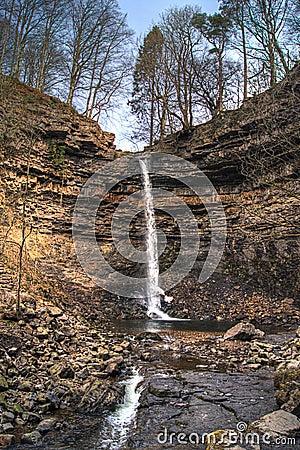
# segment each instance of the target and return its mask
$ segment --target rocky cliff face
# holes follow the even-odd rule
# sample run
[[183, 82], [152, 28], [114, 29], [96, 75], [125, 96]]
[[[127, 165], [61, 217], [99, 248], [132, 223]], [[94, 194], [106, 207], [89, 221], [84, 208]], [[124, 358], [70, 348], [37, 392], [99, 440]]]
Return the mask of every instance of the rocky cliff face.
[[[300, 134], [299, 130], [300, 66], [297, 66], [286, 80], [265, 93], [249, 100], [238, 110], [225, 112], [215, 119], [205, 124], [169, 136], [148, 150], [176, 154], [192, 162], [208, 176], [218, 191], [226, 212], [228, 231], [226, 250], [221, 268], [222, 273], [233, 273], [239, 277], [249, 278], [272, 294], [291, 297], [296, 299], [299, 294], [299, 161]], [[189, 193], [179, 187], [179, 195], [191, 208], [198, 219], [200, 227], [204, 232], [202, 239], [209, 241], [209, 232], [202, 209], [193, 204], [193, 199]], [[156, 185], [163, 187], [167, 180], [157, 180]]]
[[[75, 287], [78, 279], [89, 288], [92, 284], [84, 273], [76, 259], [71, 238], [72, 211], [78, 194], [85, 181], [105, 164], [115, 158], [114, 135], [103, 131], [96, 122], [86, 118], [55, 98], [44, 95], [31, 88], [8, 79], [1, 79], [0, 92], [1, 177], [0, 192], [1, 206], [1, 240], [4, 244], [2, 250], [2, 270], [0, 281], [1, 287], [15, 292], [17, 281], [17, 262], [18, 246], [21, 241], [22, 217], [22, 210], [25, 203], [25, 216], [26, 254], [40, 276], [46, 276], [50, 285], [58, 285], [62, 282], [67, 293], [66, 282], [71, 281]], [[29, 264], [25, 257], [24, 271]]]
[[[218, 192], [224, 205], [228, 227], [227, 250], [216, 275], [201, 287], [191, 276], [173, 290], [174, 304], [171, 308], [173, 314], [189, 317], [242, 317], [272, 316], [274, 306], [290, 319], [297, 320], [298, 316], [293, 304], [299, 290], [296, 278], [299, 254], [297, 222], [299, 197], [296, 175], [299, 156], [299, 66], [288, 79], [264, 94], [246, 102], [240, 110], [228, 112], [208, 123], [174, 134], [147, 150], [176, 154], [197, 165], [211, 180]], [[71, 238], [72, 211], [78, 194], [85, 181], [105, 164], [121, 155], [115, 151], [112, 134], [103, 132], [96, 123], [80, 115], [56, 99], [43, 95], [32, 89], [8, 80], [1, 80], [1, 142], [2, 150], [1, 181], [2, 235], [6, 250], [2, 255], [3, 268], [1, 278], [3, 288], [15, 289], [17, 255], [15, 243], [20, 242], [22, 209], [26, 184], [28, 188], [25, 200], [26, 232], [30, 234], [25, 244], [33, 266], [47, 277], [51, 285], [59, 284], [89, 317], [118, 317], [140, 314], [140, 306], [121, 298], [116, 300], [102, 289], [95, 286], [80, 266], [76, 258]], [[107, 198], [100, 216], [99, 241], [108, 260], [125, 273], [135, 275], [144, 271], [143, 265], [132, 263], [119, 256], [112, 244], [110, 229], [110, 218], [118, 204], [141, 187], [141, 178], [136, 176], [116, 185]], [[173, 190], [191, 209], [198, 220], [201, 233], [201, 248], [194, 272], [196, 276], [206, 257], [210, 241], [209, 221], [204, 206], [191, 190], [168, 178], [152, 176], [153, 186]], [[160, 259], [161, 267], [165, 268], [172, 264], [178, 250], [178, 228], [170, 216], [157, 211], [157, 224], [163, 228], [168, 238], [167, 250]], [[141, 214], [131, 225], [131, 236], [136, 245], [143, 246], [144, 222]]]

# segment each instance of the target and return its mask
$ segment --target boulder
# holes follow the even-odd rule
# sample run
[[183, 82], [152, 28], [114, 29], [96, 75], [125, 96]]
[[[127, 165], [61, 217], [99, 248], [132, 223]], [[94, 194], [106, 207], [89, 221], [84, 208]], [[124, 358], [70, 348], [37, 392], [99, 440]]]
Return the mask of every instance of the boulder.
[[264, 336], [264, 332], [258, 329], [256, 329], [254, 325], [250, 323], [246, 322], [241, 322], [236, 325], [225, 332], [224, 336], [224, 340], [239, 340], [248, 341], [254, 338], [256, 338]]
[[33, 432], [23, 434], [21, 438], [21, 443], [35, 445], [41, 442], [42, 437], [39, 431], [36, 430], [32, 431]]
[[289, 360], [280, 364], [276, 370], [274, 378], [275, 392], [275, 397], [277, 402], [281, 407], [283, 409], [289, 412], [299, 416], [300, 412], [300, 360]]
[[45, 434], [53, 430], [54, 429], [57, 422], [58, 421], [54, 418], [49, 418], [41, 421], [37, 427], [37, 432], [38, 430], [41, 434]]
[[153, 332], [141, 332], [143, 333], [139, 333], [136, 337], [136, 340], [148, 340], [157, 341], [161, 341], [163, 340], [161, 336], [157, 333]]
[[5, 447], [9, 446], [13, 444], [15, 440], [15, 436], [11, 434], [0, 434], [0, 447]]
[[300, 420], [294, 415], [286, 411], [282, 410], [278, 410], [264, 416], [252, 423], [249, 427], [250, 430], [256, 431], [262, 434], [266, 433], [270, 435], [270, 437], [274, 439], [285, 436], [289, 437], [294, 436], [299, 432], [300, 428]]

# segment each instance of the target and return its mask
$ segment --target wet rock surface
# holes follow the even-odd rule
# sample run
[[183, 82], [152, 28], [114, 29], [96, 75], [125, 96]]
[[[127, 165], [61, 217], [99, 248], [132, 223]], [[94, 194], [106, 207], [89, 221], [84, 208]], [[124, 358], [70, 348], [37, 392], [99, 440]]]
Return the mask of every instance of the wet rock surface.
[[[264, 371], [249, 375], [232, 373], [228, 374], [218, 373], [185, 372], [179, 371], [175, 374], [153, 374], [151, 381], [147, 384], [143, 393], [139, 411], [138, 428], [139, 432], [134, 435], [134, 439], [130, 439], [129, 448], [168, 448], [179, 445], [178, 437], [183, 431], [188, 437], [195, 433], [201, 438], [216, 429], [232, 428], [236, 429], [237, 423], [242, 422], [251, 423], [258, 415], [262, 415], [276, 407], [273, 392], [273, 380], [272, 373]], [[172, 439], [171, 433], [175, 433]]]
[[[290, 446], [286, 443], [275, 445], [275, 434], [270, 433], [271, 441], [266, 444], [259, 437], [261, 445], [250, 445], [246, 438], [247, 429], [251, 430], [252, 424], [261, 417], [262, 423], [266, 424], [269, 416], [274, 419], [268, 430], [276, 427], [276, 421], [285, 413], [278, 409], [274, 394], [274, 368], [284, 360], [287, 348], [294, 339], [295, 331], [288, 333], [266, 334], [261, 341], [255, 340], [251, 342], [224, 340], [222, 335], [205, 333], [159, 332], [162, 341], [149, 340], [139, 341], [134, 347], [139, 359], [146, 361], [140, 367], [145, 379], [138, 410], [136, 428], [132, 431], [126, 449], [198, 448], [207, 449], [239, 448], [248, 450], [259, 449], [268, 449], [297, 448], [299, 442]], [[206, 447], [205, 438], [208, 433], [218, 433], [214, 430], [229, 430], [240, 439], [241, 445], [214, 446]], [[298, 431], [295, 426], [292, 430], [278, 435], [298, 439]], [[296, 415], [289, 415], [290, 423], [299, 423]], [[137, 349], [141, 344], [143, 349]]]

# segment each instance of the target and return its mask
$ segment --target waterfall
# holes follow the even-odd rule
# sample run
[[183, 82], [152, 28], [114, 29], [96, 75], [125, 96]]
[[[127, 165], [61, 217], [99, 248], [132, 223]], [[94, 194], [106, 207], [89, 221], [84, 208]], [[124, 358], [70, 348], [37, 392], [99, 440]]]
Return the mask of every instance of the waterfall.
[[145, 214], [147, 230], [146, 246], [147, 260], [147, 289], [148, 309], [147, 313], [149, 317], [167, 320], [171, 319], [169, 316], [161, 311], [161, 303], [160, 296], [165, 294], [159, 286], [159, 265], [158, 256], [157, 235], [155, 223], [155, 218], [152, 193], [152, 186], [148, 170], [147, 163], [145, 160], [140, 160], [140, 166], [142, 171], [144, 192], [145, 204]]

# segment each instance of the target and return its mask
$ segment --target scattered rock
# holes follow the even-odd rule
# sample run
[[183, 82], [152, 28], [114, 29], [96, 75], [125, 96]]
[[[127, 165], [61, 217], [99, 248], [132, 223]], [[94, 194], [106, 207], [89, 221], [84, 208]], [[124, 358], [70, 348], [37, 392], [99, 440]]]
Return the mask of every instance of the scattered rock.
[[2, 423], [11, 422], [14, 420], [15, 416], [12, 412], [8, 411], [4, 411], [1, 416], [1, 421]]
[[28, 380], [23, 380], [19, 383], [18, 388], [21, 391], [27, 392], [30, 392], [34, 391], [34, 386], [32, 382]]
[[106, 373], [112, 376], [114, 376], [120, 373], [120, 367], [123, 362], [123, 357], [119, 356], [121, 357], [118, 357], [112, 358], [107, 361], [107, 366], [105, 370]]
[[153, 332], [141, 332], [143, 333], [139, 333], [136, 337], [136, 340], [148, 340], [157, 341], [161, 341], [163, 340], [161, 336], [157, 333]]
[[3, 424], [2, 425], [2, 429], [4, 433], [6, 433], [12, 431], [14, 428], [15, 427], [11, 424], [13, 423], [7, 422]]
[[0, 375], [0, 391], [4, 391], [8, 388], [8, 384], [6, 378], [5, 379], [4, 375]]
[[224, 449], [237, 450], [260, 450], [260, 445], [247, 445], [247, 449], [236, 444], [239, 439], [239, 435], [237, 431], [232, 429], [228, 429], [226, 430], [217, 430], [207, 435], [205, 440], [206, 446], [206, 450], [220, 450]]
[[57, 307], [50, 307], [48, 308], [49, 314], [50, 316], [55, 317], [53, 318], [59, 317], [63, 315], [63, 313], [61, 309]]
[[47, 329], [46, 329], [43, 327], [37, 327], [36, 334], [37, 337], [41, 339], [47, 339], [48, 337], [48, 333]]
[[13, 444], [15, 441], [15, 436], [11, 434], [0, 434], [0, 446], [2, 447], [6, 447]]
[[299, 359], [288, 359], [280, 364], [279, 365], [276, 370], [274, 378], [274, 384], [276, 389], [275, 396], [277, 403], [285, 410], [300, 417], [300, 359], [299, 350], [296, 352], [292, 351], [295, 346], [300, 345], [299, 338], [296, 338], [296, 340], [292, 340], [288, 345], [285, 352], [291, 356]]
[[57, 422], [58, 421], [54, 418], [49, 418], [41, 421], [37, 427], [37, 432], [38, 430], [41, 434], [45, 434], [53, 430], [54, 429]]
[[73, 379], [75, 374], [73, 367], [66, 361], [61, 361], [53, 366], [50, 371], [53, 376], [58, 377], [62, 379]]

